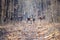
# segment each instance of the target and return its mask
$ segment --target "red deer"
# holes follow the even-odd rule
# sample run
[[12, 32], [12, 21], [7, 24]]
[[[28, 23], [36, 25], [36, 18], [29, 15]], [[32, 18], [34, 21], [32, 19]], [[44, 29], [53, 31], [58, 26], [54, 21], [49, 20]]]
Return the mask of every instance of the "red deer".
[[43, 16], [38, 18], [41, 20], [45, 19], [45, 16]]
[[34, 22], [35, 20], [35, 18], [27, 18], [27, 22], [30, 21], [30, 22]]

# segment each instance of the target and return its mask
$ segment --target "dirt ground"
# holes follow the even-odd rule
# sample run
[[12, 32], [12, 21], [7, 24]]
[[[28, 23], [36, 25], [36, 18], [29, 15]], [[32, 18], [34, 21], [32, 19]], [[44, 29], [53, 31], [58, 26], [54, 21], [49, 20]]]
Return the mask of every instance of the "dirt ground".
[[33, 23], [32, 21], [32, 24], [24, 22], [18, 22], [14, 23], [16, 22], [12, 23], [9, 23], [5, 25], [1, 26], [0, 27], [0, 40], [60, 40], [60, 23], [51, 23], [45, 22], [41, 22], [37, 21], [39, 22], [35, 22]]

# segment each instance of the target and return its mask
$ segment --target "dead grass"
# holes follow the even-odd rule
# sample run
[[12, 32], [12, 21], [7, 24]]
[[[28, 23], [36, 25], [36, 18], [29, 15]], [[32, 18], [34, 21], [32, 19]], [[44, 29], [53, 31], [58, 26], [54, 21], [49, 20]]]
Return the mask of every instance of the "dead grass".
[[[8, 34], [6, 36], [8, 37], [4, 39], [9, 40], [26, 40], [26, 38], [29, 39], [30, 38], [31, 39], [32, 37], [32, 40], [34, 39], [38, 40], [37, 39], [39, 40], [41, 36], [42, 37], [44, 38], [44, 40], [46, 39], [47, 40], [52, 40], [50, 39], [56, 40], [52, 38], [54, 36], [52, 35], [57, 36], [54, 38], [58, 39], [59, 40], [59, 38], [60, 36], [59, 35], [60, 35], [59, 32], [60, 34], [60, 31], [57, 30], [59, 29], [55, 28], [59, 25], [60, 27], [60, 23], [54, 23], [42, 22], [36, 22], [31, 24], [23, 22], [21, 23], [17, 22], [17, 23], [12, 24], [14, 23], [10, 24], [12, 23], [10, 23], [6, 25], [2, 26], [0, 26], [0, 28], [5, 28], [7, 30]], [[47, 36], [46, 33], [49, 33]], [[53, 30], [51, 30], [52, 27]], [[57, 37], [58, 36], [59, 36], [58, 38]], [[50, 31], [49, 32], [49, 30], [50, 30]], [[46, 35], [46, 36], [45, 37], [45, 35]], [[3, 37], [2, 36], [2, 38], [3, 38]], [[1, 40], [2, 40], [2, 39], [1, 38]]]

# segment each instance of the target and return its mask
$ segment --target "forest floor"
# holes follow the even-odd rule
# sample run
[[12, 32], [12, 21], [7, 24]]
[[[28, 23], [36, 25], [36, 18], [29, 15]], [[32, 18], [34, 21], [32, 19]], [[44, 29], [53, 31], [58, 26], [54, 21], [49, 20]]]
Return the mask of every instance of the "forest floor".
[[[16, 22], [5, 24], [7, 25], [0, 26], [0, 40], [60, 40], [60, 23], [52, 23], [46, 22], [42, 21], [44, 22], [36, 21], [38, 22], [32, 22], [32, 25], [31, 23], [21, 22]], [[3, 28], [4, 29], [6, 30], [4, 32]], [[2, 34], [1, 32], [2, 31]], [[1, 29], [2, 29], [2, 30], [1, 30]]]

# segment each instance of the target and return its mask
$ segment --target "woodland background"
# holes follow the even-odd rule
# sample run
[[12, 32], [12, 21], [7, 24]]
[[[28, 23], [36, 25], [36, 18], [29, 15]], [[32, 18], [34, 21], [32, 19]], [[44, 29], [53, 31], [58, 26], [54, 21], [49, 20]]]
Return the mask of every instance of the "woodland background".
[[60, 40], [60, 0], [0, 0], [0, 40]]

